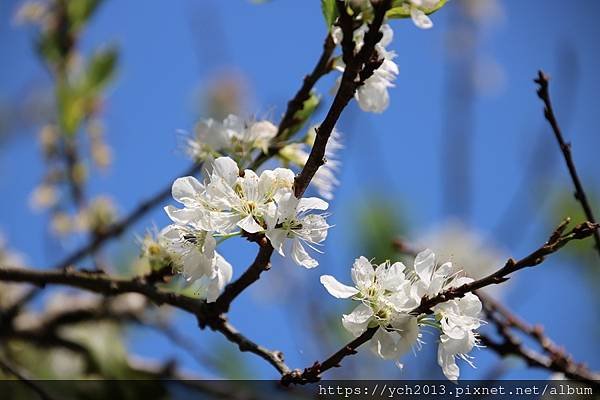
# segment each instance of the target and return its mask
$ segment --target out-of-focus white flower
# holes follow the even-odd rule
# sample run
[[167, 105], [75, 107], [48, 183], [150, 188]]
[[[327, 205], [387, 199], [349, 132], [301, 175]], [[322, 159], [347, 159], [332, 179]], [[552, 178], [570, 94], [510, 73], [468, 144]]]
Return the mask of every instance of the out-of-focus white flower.
[[76, 218], [76, 225], [79, 230], [83, 232], [102, 232], [109, 228], [117, 219], [117, 210], [115, 205], [111, 198], [103, 196], [99, 196], [92, 200], [89, 205], [79, 212]]
[[283, 256], [285, 255], [284, 247], [290, 238], [291, 249], [289, 253], [294, 262], [307, 268], [315, 268], [319, 263], [309, 255], [303, 245], [304, 243], [314, 250], [318, 251], [315, 246], [323, 242], [326, 238], [329, 227], [324, 215], [307, 213], [312, 210], [324, 210], [328, 209], [328, 203], [318, 198], [305, 198], [297, 199], [292, 191], [282, 192], [275, 196], [275, 204], [271, 204], [269, 211], [266, 215], [267, 230], [265, 234], [274, 248]]
[[9, 248], [6, 240], [3, 233], [0, 231], [0, 266], [21, 267], [25, 264], [24, 257], [19, 253]]
[[[340, 132], [335, 128], [331, 134], [326, 146], [325, 153], [326, 162], [320, 166], [310, 183], [317, 191], [321, 196], [327, 200], [332, 200], [334, 196], [333, 192], [340, 182], [336, 176], [339, 170], [341, 162], [338, 158], [338, 153], [344, 146], [342, 142]], [[310, 148], [313, 146], [316, 135], [316, 127], [311, 127], [308, 132], [306, 143], [293, 143], [283, 147], [279, 153], [284, 162], [294, 165], [301, 169], [305, 164], [308, 159]]]
[[27, 1], [21, 5], [15, 14], [14, 19], [14, 23], [18, 24], [37, 23], [41, 23], [46, 17], [48, 13], [48, 5], [40, 1]]
[[[438, 258], [452, 261], [452, 273], [476, 279], [480, 279], [494, 272], [503, 266], [508, 257], [481, 234], [469, 228], [465, 225], [457, 221], [449, 221], [423, 235], [417, 241], [417, 245], [427, 246], [437, 254]], [[492, 285], [481, 289], [497, 297], [502, 295], [509, 285]]]
[[29, 202], [32, 209], [39, 211], [47, 209], [53, 207], [57, 203], [58, 197], [58, 192], [55, 186], [50, 184], [43, 183], [36, 187], [30, 196]]
[[151, 270], [159, 270], [165, 267], [172, 265], [171, 255], [165, 245], [164, 241], [160, 239], [159, 233], [155, 231], [150, 231], [139, 241], [141, 246], [141, 257], [148, 261]]
[[211, 119], [202, 120], [196, 125], [194, 137], [187, 140], [186, 145], [186, 152], [196, 160], [203, 161], [226, 154], [230, 155], [238, 159], [246, 159], [251, 155], [253, 150], [257, 149], [266, 152], [272, 139], [277, 135], [277, 127], [271, 122], [267, 120], [251, 121], [246, 121], [235, 115], [230, 115], [221, 122]]
[[[391, 42], [393, 38], [393, 31], [389, 25], [383, 24], [380, 30], [383, 35], [381, 40], [377, 44], [375, 48], [379, 58], [383, 60], [382, 64], [373, 73], [356, 91], [355, 96], [360, 108], [364, 111], [369, 112], [380, 113], [386, 110], [389, 104], [389, 99], [388, 88], [393, 87], [393, 82], [396, 78], [399, 72], [398, 66], [393, 60], [396, 56], [395, 52], [386, 50], [386, 48]], [[354, 31], [355, 52], [359, 52], [364, 43], [364, 36], [368, 29], [368, 25], [364, 24]], [[336, 44], [341, 43], [343, 36], [342, 28], [336, 27], [332, 30], [332, 36]], [[335, 69], [343, 73], [345, 66], [342, 60], [338, 59], [335, 64]], [[339, 77], [338, 84], [341, 80]]]

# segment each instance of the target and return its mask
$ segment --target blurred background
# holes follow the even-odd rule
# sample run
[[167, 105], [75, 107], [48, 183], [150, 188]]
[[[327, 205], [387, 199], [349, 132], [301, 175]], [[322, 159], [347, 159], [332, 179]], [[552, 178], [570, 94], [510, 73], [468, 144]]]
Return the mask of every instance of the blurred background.
[[[424, 32], [407, 20], [391, 21], [395, 34], [392, 45], [400, 71], [388, 110], [381, 115], [364, 113], [352, 102], [338, 124], [345, 147], [340, 153], [340, 185], [331, 204], [331, 228], [316, 270], [304, 270], [274, 255], [272, 269], [236, 301], [230, 314], [231, 322], [254, 341], [285, 353], [287, 365], [302, 368], [332, 353], [351, 337], [341, 326], [341, 315], [350, 305], [329, 296], [318, 281], [321, 274], [331, 274], [347, 282], [352, 261], [361, 254], [379, 261], [401, 258], [392, 244], [396, 238], [417, 246], [428, 246], [457, 262], [487, 271], [500, 267], [508, 256], [519, 258], [540, 246], [565, 215], [577, 222], [584, 221], [554, 136], [545, 122], [533, 79], [541, 68], [550, 74], [553, 103], [594, 210], [600, 214], [600, 177], [598, 163], [600, 113], [600, 60], [598, 48], [600, 3], [592, 1], [453, 0], [432, 16], [434, 27]], [[35, 27], [26, 21], [35, 18], [35, 10], [19, 13], [23, 1], [0, 1], [0, 221], [4, 253], [19, 254], [24, 265], [46, 269], [87, 240], [87, 232], [114, 220], [166, 185], [191, 164], [181, 147], [181, 131], [191, 132], [199, 118], [221, 118], [230, 112], [277, 121], [319, 56], [326, 30], [318, 1], [271, 0], [260, 4], [248, 1], [103, 1], [80, 32], [76, 47], [83, 60], [98, 55], [94, 95], [83, 116], [86, 150], [72, 166], [75, 176], [84, 176], [72, 191], [84, 188], [88, 212], [60, 208], [60, 196], [51, 184], [55, 167], [49, 153], [55, 133], [46, 125], [55, 119], [54, 76], [40, 60]], [[591, 238], [571, 245], [539, 267], [521, 272], [505, 286], [490, 292], [526, 320], [543, 325], [547, 334], [593, 370], [600, 370], [599, 263]], [[276, 378], [273, 368], [250, 353], [242, 353], [216, 333], [198, 330], [192, 317], [169, 310], [155, 319], [168, 322], [170, 335], [145, 324], [94, 324], [77, 328], [79, 336], [117, 365], [125, 359], [171, 361], [184, 370], [202, 377]], [[421, 352], [403, 357], [404, 369], [374, 357], [364, 349], [326, 377], [411, 379], [444, 378], [436, 362], [436, 336], [426, 334]], [[118, 272], [139, 264], [139, 240], [152, 225], [161, 228], [170, 222], [159, 206], [133, 228], [80, 267], [100, 262]], [[528, 368], [517, 359], [501, 359], [483, 348], [472, 352], [477, 369], [461, 364], [461, 378], [546, 379], [550, 373]], [[241, 274], [254, 258], [255, 246], [238, 238], [226, 241], [221, 251], [234, 267], [235, 276]], [[73, 376], [72, 361], [53, 360], [39, 364], [39, 374], [48, 377]], [[312, 122], [319, 123], [328, 108], [336, 74], [329, 74], [316, 85], [323, 101]], [[32, 312], [47, 309], [52, 302], [61, 304], [54, 287], [35, 300]], [[27, 366], [27, 350], [20, 349], [19, 362]]]

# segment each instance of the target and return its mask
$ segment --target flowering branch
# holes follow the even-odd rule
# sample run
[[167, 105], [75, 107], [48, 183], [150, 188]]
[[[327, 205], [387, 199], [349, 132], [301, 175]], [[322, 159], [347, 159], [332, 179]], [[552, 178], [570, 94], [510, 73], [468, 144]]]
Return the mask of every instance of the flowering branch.
[[[574, 163], [571, 152], [571, 144], [566, 142], [563, 137], [562, 133], [554, 112], [549, 92], [549, 76], [540, 70], [537, 78], [533, 81], [540, 86], [537, 91], [538, 96], [544, 102], [544, 116], [551, 126], [562, 153], [575, 188], [575, 197], [580, 203], [587, 218], [592, 224], [596, 224], [592, 209], [588, 200]], [[600, 233], [597, 225], [593, 235], [597, 252], [600, 256]]]
[[444, 291], [433, 297], [422, 299], [421, 303], [412, 313], [417, 315], [431, 313], [431, 308], [438, 304], [445, 302], [449, 300], [462, 297], [466, 294], [490, 285], [502, 283], [509, 279], [508, 275], [527, 267], [532, 267], [538, 265], [544, 261], [545, 257], [557, 251], [569, 242], [573, 240], [579, 240], [584, 239], [592, 235], [599, 225], [589, 222], [585, 222], [578, 225], [568, 232], [564, 233], [570, 220], [568, 217], [556, 229], [545, 244], [536, 250], [520, 260], [516, 261], [511, 258], [507, 261], [504, 267], [493, 273], [481, 279]]
[[[481, 335], [482, 343], [502, 356], [514, 355], [521, 358], [530, 366], [537, 367], [564, 374], [568, 378], [597, 385], [600, 380], [600, 375], [589, 371], [585, 365], [576, 363], [571, 356], [552, 342], [544, 333], [542, 326], [533, 326], [522, 320], [501, 304], [485, 294], [477, 292], [477, 296], [482, 300], [483, 310], [488, 320], [496, 326], [497, 331], [502, 338], [503, 342], [497, 342], [485, 335]], [[510, 330], [514, 329], [524, 333], [535, 340], [543, 350], [545, 354], [540, 354], [523, 346], [519, 339]]]
[[[317, 131], [316, 139], [308, 159], [299, 175], [294, 180], [294, 193], [297, 198], [301, 197], [317, 170], [324, 163], [323, 159], [328, 140], [341, 113], [354, 94], [356, 90], [374, 71], [381, 64], [381, 60], [371, 60], [372, 56], [377, 56], [375, 46], [382, 36], [379, 31], [383, 23], [385, 15], [391, 4], [389, 0], [373, 2], [375, 17], [364, 39], [364, 44], [358, 54], [354, 55], [353, 26], [353, 19], [347, 12], [345, 3], [337, 0], [337, 5], [340, 12], [340, 24], [344, 32], [344, 39], [342, 43], [344, 58], [349, 64], [345, 71], [339, 88], [333, 102], [325, 119]], [[261, 247], [254, 262], [240, 278], [228, 286], [217, 301], [213, 309], [219, 312], [226, 312], [234, 298], [251, 284], [258, 280], [261, 272], [269, 268], [270, 258], [274, 250], [271, 244], [264, 238], [258, 243]], [[278, 128], [277, 136], [281, 137], [293, 119], [296, 112], [306, 99], [317, 80], [330, 69], [330, 58], [335, 46], [332, 38], [329, 34], [324, 44], [323, 52], [313, 72], [305, 78], [303, 85], [294, 98], [288, 104], [288, 108]], [[264, 155], [260, 155], [252, 164], [253, 167], [260, 165]], [[357, 77], [361, 78], [356, 82]]]
[[[412, 315], [432, 314], [435, 306], [464, 296], [468, 293], [489, 285], [506, 281], [508, 275], [521, 269], [540, 264], [546, 256], [555, 252], [573, 239], [582, 239], [591, 235], [595, 225], [588, 222], [578, 225], [568, 232], [564, 233], [569, 222], [567, 218], [553, 233], [548, 241], [541, 247], [529, 255], [518, 261], [510, 259], [502, 269], [482, 279], [444, 290], [434, 296], [421, 298], [419, 305], [410, 312]], [[302, 384], [319, 381], [321, 373], [339, 365], [343, 358], [355, 354], [358, 347], [364, 344], [374, 337], [381, 325], [366, 329], [355, 339], [343, 347], [322, 363], [316, 362], [310, 367], [306, 368], [302, 371], [296, 370], [282, 376], [282, 383], [286, 384], [295, 383]], [[349, 297], [355, 295], [362, 296], [360, 289], [354, 289], [322, 277], [321, 281], [330, 292], [340, 298]], [[376, 270], [389, 271], [392, 267], [382, 265]], [[355, 276], [365, 272], [358, 272], [356, 262], [353, 269]], [[373, 286], [367, 283], [368, 290], [376, 291]], [[383, 326], [385, 330], [389, 329], [393, 331], [393, 327]], [[381, 272], [385, 277], [386, 272]], [[418, 262], [423, 263], [422, 259]], [[363, 262], [367, 262], [366, 258]]]
[[316, 139], [308, 159], [299, 175], [295, 179], [294, 189], [296, 198], [300, 198], [304, 193], [311, 180], [321, 165], [325, 163], [324, 157], [328, 140], [342, 112], [355, 93], [358, 87], [373, 74], [374, 70], [381, 65], [382, 60], [372, 60], [373, 56], [377, 57], [374, 46], [381, 40], [382, 36], [380, 29], [382, 25], [387, 11], [391, 5], [391, 0], [372, 1], [375, 15], [364, 38], [364, 44], [358, 53], [354, 54], [355, 46], [353, 40], [353, 21], [346, 8], [346, 3], [341, 0], [336, 1], [340, 16], [339, 23], [344, 35], [342, 42], [343, 59], [346, 65], [339, 88], [324, 120], [317, 130]]

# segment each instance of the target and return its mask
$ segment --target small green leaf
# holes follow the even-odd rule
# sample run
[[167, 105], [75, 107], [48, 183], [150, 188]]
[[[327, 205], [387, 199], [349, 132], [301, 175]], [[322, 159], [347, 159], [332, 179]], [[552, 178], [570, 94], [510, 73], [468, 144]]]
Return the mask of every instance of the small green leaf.
[[70, 23], [72, 30], [76, 32], [84, 26], [98, 7], [101, 4], [102, 0], [78, 0], [74, 1], [67, 1], [67, 13], [69, 17]]
[[336, 0], [321, 0], [321, 6], [326, 25], [329, 31], [331, 31], [331, 28], [338, 16], [338, 10], [336, 4]]
[[118, 60], [118, 52], [116, 48], [112, 47], [108, 47], [97, 51], [90, 59], [88, 64], [84, 87], [91, 92], [96, 92], [100, 90], [108, 84], [114, 75], [115, 70], [115, 66]]
[[304, 101], [302, 108], [300, 109], [294, 114], [293, 123], [286, 131], [284, 137], [288, 138], [300, 130], [304, 125], [311, 117], [314, 112], [317, 108], [320, 103], [320, 98], [315, 92], [311, 92], [311, 94], [308, 99]]
[[[401, 0], [397, 0], [392, 2], [392, 7], [386, 14], [387, 19], [395, 19], [410, 18], [410, 5], [405, 1]], [[436, 6], [431, 8], [420, 8], [425, 14], [429, 15], [437, 11], [444, 6], [447, 0], [440, 0]]]
[[54, 64], [58, 63], [62, 59], [61, 51], [56, 39], [55, 35], [50, 32], [41, 34], [37, 40], [36, 45], [37, 51], [39, 56], [47, 62]]

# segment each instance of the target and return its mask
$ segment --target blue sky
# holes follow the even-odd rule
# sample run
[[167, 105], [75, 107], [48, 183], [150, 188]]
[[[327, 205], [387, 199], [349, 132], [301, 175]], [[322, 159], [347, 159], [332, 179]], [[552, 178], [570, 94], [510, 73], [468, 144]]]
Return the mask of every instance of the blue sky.
[[[325, 31], [318, 1], [275, 0], [259, 6], [243, 0], [167, 1], [144, 2], [107, 0], [86, 30], [80, 45], [84, 54], [102, 43], [117, 43], [121, 54], [117, 79], [111, 87], [102, 113], [108, 142], [114, 149], [115, 161], [108, 173], [94, 175], [89, 188], [91, 194], [110, 193], [123, 213], [133, 208], [139, 201], [165, 185], [189, 164], [178, 148], [177, 129], [191, 130], [198, 117], [205, 117], [195, 101], [199, 91], [208, 86], [222, 70], [232, 70], [243, 76], [248, 88], [247, 114], [277, 119], [319, 55]], [[547, 188], [570, 188], [570, 181], [544, 121], [532, 80], [540, 67], [557, 79], [551, 83], [556, 105], [585, 186], [600, 191], [597, 161], [600, 87], [597, 16], [600, 4], [592, 0], [562, 1], [528, 1], [508, 0], [499, 2], [501, 16], [480, 26], [475, 51], [478, 57], [498, 69], [501, 83], [490, 93], [476, 93], [472, 110], [472, 193], [468, 215], [471, 226], [491, 236], [502, 218], [517, 218], [495, 241], [508, 253], [518, 258], [544, 241], [556, 221], [539, 217], [540, 199], [549, 196]], [[319, 287], [318, 276], [330, 272], [344, 280], [356, 253], [357, 210], [375, 196], [386, 198], [406, 219], [415, 235], [449, 218], [442, 188], [444, 165], [442, 149], [447, 98], [457, 101], [446, 89], [449, 66], [445, 51], [453, 2], [432, 17], [436, 27], [427, 31], [418, 30], [409, 20], [392, 21], [395, 35], [391, 48], [397, 52], [400, 71], [388, 110], [380, 115], [362, 113], [354, 103], [347, 109], [338, 126], [348, 141], [342, 156], [341, 186], [332, 205], [332, 227], [319, 270], [301, 271], [276, 257], [273, 271], [240, 298], [231, 315], [232, 322], [258, 342], [285, 351], [290, 365], [305, 366], [324, 355], [306, 343], [301, 321], [290, 320], [290, 312], [308, 296], [316, 296], [319, 309], [343, 309]], [[600, 369], [597, 340], [598, 312], [589, 305], [595, 300], [581, 270], [568, 259], [556, 256], [539, 268], [521, 273], [512, 290], [529, 296], [510, 295], [509, 303], [529, 320], [545, 324], [548, 334], [588, 365]], [[18, 128], [9, 139], [0, 143], [0, 227], [12, 246], [25, 254], [31, 266], [46, 267], [59, 259], [78, 243], [50, 244], [45, 217], [30, 210], [27, 198], [44, 171], [35, 137], [38, 127]], [[5, 1], [0, 4], [0, 101], [12, 103], [51, 83], [32, 50], [32, 31], [11, 23], [18, 1]], [[132, 347], [143, 356], [175, 354], [186, 368], [197, 369], [191, 358], [150, 332], [135, 331]], [[230, 239], [222, 251], [240, 274], [253, 258], [254, 246]], [[158, 227], [168, 223], [160, 208], [108, 250], [115, 254], [134, 250], [133, 233], [142, 233], [153, 221]], [[519, 185], [539, 140], [547, 167], [530, 185]], [[209, 348], [217, 334], [196, 331], [192, 319], [181, 316], [177, 324], [202, 347]], [[273, 377], [269, 367], [244, 354], [260, 377]], [[317, 86], [327, 105], [334, 77], [330, 75]], [[483, 359], [480, 370], [465, 374], [474, 378], [494, 361], [482, 351], [476, 355]], [[524, 372], [522, 367], [510, 377], [545, 377], [544, 372]], [[298, 287], [286, 294], [276, 287], [289, 278]], [[534, 196], [514, 193], [524, 187]], [[522, 195], [523, 202], [510, 203], [514, 197]]]

